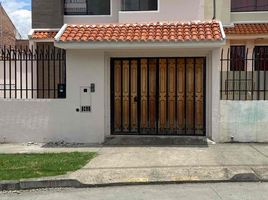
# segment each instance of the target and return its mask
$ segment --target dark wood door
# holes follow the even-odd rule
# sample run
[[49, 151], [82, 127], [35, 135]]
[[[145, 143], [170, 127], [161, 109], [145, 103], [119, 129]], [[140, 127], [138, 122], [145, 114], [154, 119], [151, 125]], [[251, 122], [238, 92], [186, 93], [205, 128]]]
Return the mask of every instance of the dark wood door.
[[205, 86], [204, 82], [205, 76], [205, 58], [132, 58], [130, 59], [112, 59], [111, 82], [111, 120], [112, 134], [130, 134], [153, 135], [205, 135]]

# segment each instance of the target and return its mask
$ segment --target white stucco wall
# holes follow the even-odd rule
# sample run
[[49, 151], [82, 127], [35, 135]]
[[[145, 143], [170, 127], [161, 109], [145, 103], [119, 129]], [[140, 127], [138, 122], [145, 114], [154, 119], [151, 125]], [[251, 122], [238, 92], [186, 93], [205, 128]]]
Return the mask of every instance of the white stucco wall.
[[[101, 143], [104, 139], [104, 52], [93, 51], [95, 52], [74, 50], [70, 51], [67, 50], [67, 98], [62, 100], [58, 99], [44, 100], [0, 100], [0, 142], [25, 142], [29, 141], [38, 142], [44, 142], [62, 140], [73, 142], [96, 143]], [[79, 108], [80, 104], [80, 86], [87, 86], [92, 83], [96, 83], [96, 92], [92, 94], [92, 113], [82, 113], [76, 112], [76, 108]]]
[[232, 136], [234, 141], [245, 142], [268, 142], [268, 102], [266, 101], [220, 101], [220, 142], [230, 142]]
[[169, 21], [185, 21], [200, 20], [204, 20], [204, 0], [158, 0], [159, 4], [158, 9], [157, 11], [144, 11], [134, 12], [128, 11], [130, 12], [120, 11], [119, 14], [119, 22], [125, 23], [132, 22], [146, 22]]
[[[67, 50], [67, 99], [37, 100], [6, 100], [0, 99], [0, 142], [28, 142], [26, 141], [41, 142], [56, 141], [63, 140], [69, 142], [96, 143], [102, 143], [105, 136], [110, 136], [110, 58], [115, 57], [196, 57], [201, 56], [207, 58], [206, 97], [206, 128], [207, 136], [211, 138], [218, 138], [219, 118], [219, 87], [214, 83], [218, 83], [219, 77], [219, 73], [218, 68], [220, 63], [218, 57], [220, 51], [219, 48], [180, 48], [176, 49], [152, 49], [98, 50]], [[96, 83], [96, 92], [92, 94], [92, 112], [88, 113], [75, 112], [80, 105], [80, 86], [88, 86], [92, 83]]]

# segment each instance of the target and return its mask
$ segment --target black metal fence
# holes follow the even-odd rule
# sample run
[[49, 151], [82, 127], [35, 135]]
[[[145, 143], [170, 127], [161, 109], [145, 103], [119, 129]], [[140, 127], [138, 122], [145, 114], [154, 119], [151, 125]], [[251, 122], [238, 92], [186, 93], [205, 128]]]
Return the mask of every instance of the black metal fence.
[[52, 44], [44, 45], [45, 44], [35, 47], [27, 48], [21, 48], [3, 47], [0, 51], [0, 98], [11, 99], [45, 99], [66, 98], [66, 55], [64, 50], [56, 48]]
[[220, 92], [221, 100], [268, 100], [268, 46], [256, 46], [253, 50], [247, 49], [243, 46], [231, 46], [231, 48], [226, 51], [222, 50], [221, 59], [221, 70], [220, 75], [221, 79], [220, 86]]

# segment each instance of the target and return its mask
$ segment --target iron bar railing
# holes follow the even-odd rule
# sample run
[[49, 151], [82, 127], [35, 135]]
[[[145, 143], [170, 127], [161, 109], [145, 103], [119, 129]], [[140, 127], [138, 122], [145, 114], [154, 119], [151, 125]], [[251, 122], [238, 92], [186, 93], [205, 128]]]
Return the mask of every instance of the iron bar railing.
[[35, 49], [32, 47], [21, 48], [3, 47], [0, 51], [0, 98], [17, 99], [45, 99], [66, 98], [66, 59], [65, 50], [53, 47], [53, 45], [38, 45]]
[[267, 80], [268, 72], [267, 74], [268, 66], [268, 46], [257, 46], [252, 50], [244, 48], [246, 46], [231, 46], [231, 48], [227, 50], [222, 50], [221, 56], [220, 79], [220, 94], [221, 100], [267, 100], [268, 90]]

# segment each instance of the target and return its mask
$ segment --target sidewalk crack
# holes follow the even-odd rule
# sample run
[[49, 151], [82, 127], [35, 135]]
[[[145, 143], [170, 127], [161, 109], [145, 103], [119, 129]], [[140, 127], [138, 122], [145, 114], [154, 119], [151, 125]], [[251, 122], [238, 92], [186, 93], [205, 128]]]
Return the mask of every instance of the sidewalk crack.
[[209, 186], [220, 199], [223, 200], [223, 199], [220, 195], [215, 189], [215, 187], [214, 189], [212, 185], [211, 185]]
[[249, 146], [262, 155], [267, 158], [268, 158], [268, 156], [262, 152], [252, 145], [250, 144]]

